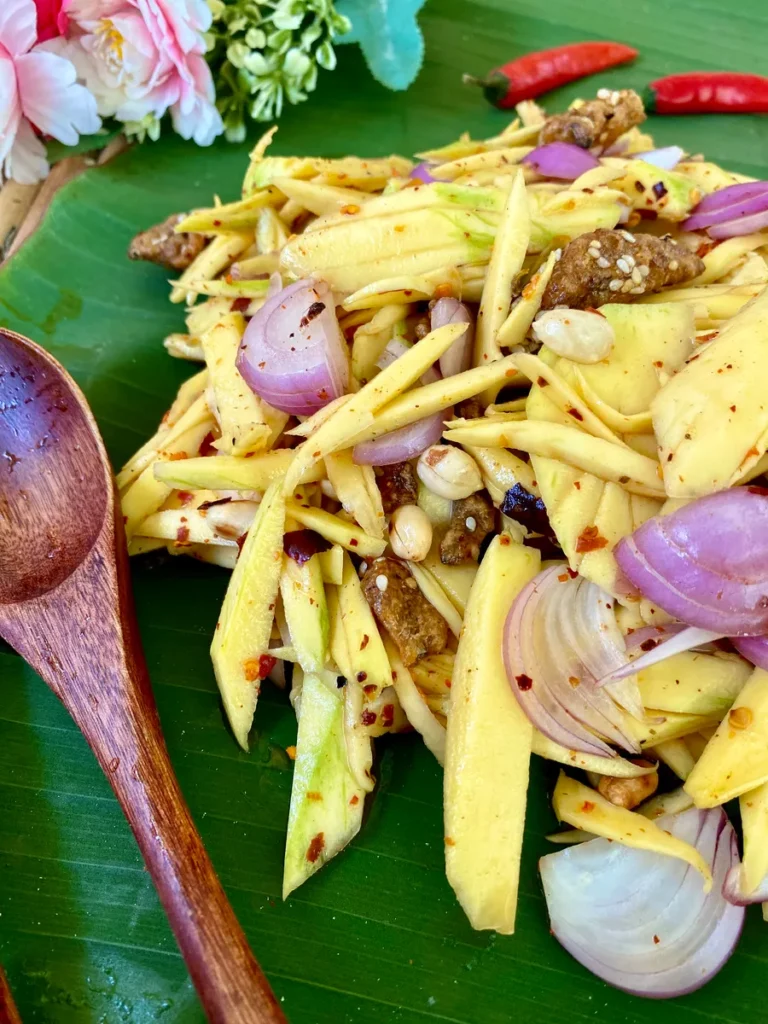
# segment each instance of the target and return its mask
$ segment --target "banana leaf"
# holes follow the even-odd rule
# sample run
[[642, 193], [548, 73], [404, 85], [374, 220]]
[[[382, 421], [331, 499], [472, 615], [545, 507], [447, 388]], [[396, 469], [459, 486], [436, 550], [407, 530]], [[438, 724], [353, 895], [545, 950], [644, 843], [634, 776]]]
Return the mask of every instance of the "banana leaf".
[[[266, 687], [259, 705], [250, 756], [240, 751], [225, 727], [207, 651], [226, 583], [225, 571], [178, 559], [147, 559], [134, 564], [134, 587], [145, 647], [168, 745], [183, 789], [232, 902], [292, 1024], [503, 1024], [559, 1024], [564, 1019], [644, 1024], [650, 1011], [663, 1024], [762, 1020], [768, 935], [757, 908], [751, 908], [739, 950], [719, 976], [700, 993], [655, 1007], [606, 987], [575, 963], [550, 936], [536, 865], [556, 824], [546, 801], [556, 774], [538, 761], [533, 767], [516, 936], [471, 931], [444, 877], [440, 767], [415, 737], [397, 737], [378, 744], [378, 787], [361, 832], [349, 848], [283, 903], [279, 895], [293, 765], [284, 749], [296, 739], [296, 722], [284, 694]], [[129, 829], [82, 738], [50, 692], [10, 650], [0, 647], [0, 954], [25, 1021], [79, 1024], [158, 1021], [191, 1024], [204, 1018]], [[167, 135], [73, 181], [56, 198], [41, 228], [0, 273], [0, 322], [44, 344], [70, 369], [87, 392], [116, 467], [149, 436], [190, 367], [168, 358], [160, 342], [167, 332], [182, 330], [182, 310], [169, 304], [164, 272], [126, 261], [125, 251], [132, 234], [173, 211], [237, 198], [249, 147], [219, 143], [204, 151]], [[705, 66], [761, 72], [768, 26], [762, 0], [731, 4], [654, 0], [635, 6], [620, 0], [549, 0], [431, 0], [419, 16], [426, 39], [425, 67], [408, 93], [390, 93], [373, 80], [356, 47], [342, 47], [338, 70], [325, 74], [308, 102], [284, 113], [274, 151], [329, 156], [407, 154], [443, 144], [468, 128], [479, 139], [497, 133], [510, 119], [460, 83], [461, 71], [477, 74], [526, 51], [599, 34], [621, 39], [641, 49], [641, 60], [546, 98], [551, 110], [600, 86], [638, 88], [662, 74]], [[768, 118], [736, 117], [652, 118], [650, 128], [660, 145], [674, 142], [744, 173], [764, 177], [768, 160]]]

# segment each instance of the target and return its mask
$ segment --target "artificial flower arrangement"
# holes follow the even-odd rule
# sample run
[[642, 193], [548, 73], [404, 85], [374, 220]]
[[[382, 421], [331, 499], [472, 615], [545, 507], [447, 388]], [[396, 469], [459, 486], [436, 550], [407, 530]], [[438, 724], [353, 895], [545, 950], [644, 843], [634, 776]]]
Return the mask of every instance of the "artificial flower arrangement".
[[220, 134], [235, 142], [245, 139], [248, 121], [278, 119], [285, 103], [301, 103], [315, 87], [320, 71], [336, 67], [335, 45], [340, 42], [359, 42], [374, 77], [392, 89], [406, 89], [419, 71], [424, 47], [415, 17], [424, 0], [0, 0], [0, 173], [25, 185], [44, 179], [49, 169], [45, 141], [49, 137], [70, 147], [113, 122], [130, 138], [157, 140], [167, 119], [179, 136], [207, 146]]

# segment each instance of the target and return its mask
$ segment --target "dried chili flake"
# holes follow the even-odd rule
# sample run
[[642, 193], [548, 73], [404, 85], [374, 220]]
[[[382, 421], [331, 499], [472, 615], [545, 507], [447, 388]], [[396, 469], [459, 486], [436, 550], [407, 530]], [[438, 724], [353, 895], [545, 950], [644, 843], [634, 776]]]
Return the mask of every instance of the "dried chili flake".
[[531, 689], [534, 681], [526, 674], [520, 674], [515, 677], [515, 679], [519, 689], [523, 691], [527, 691]]
[[593, 525], [585, 528], [580, 535], [577, 541], [576, 550], [577, 553], [585, 553], [596, 550], [600, 550], [608, 545], [608, 540], [600, 535], [598, 528]]
[[381, 714], [381, 723], [383, 727], [388, 728], [392, 726], [394, 721], [394, 704], [387, 704], [383, 706]]
[[361, 719], [361, 723], [366, 726], [370, 726], [376, 723], [377, 717], [376, 713], [367, 709], [362, 712]]
[[310, 863], [314, 863], [317, 861], [324, 849], [325, 845], [324, 833], [321, 832], [312, 838], [307, 851], [306, 858]]

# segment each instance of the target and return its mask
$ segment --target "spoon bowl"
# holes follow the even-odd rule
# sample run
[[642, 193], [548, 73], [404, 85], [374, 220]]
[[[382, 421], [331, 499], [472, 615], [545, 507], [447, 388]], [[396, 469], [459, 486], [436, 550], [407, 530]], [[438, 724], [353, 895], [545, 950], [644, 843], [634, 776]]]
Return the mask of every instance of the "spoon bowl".
[[83, 394], [61, 365], [40, 347], [20, 335], [0, 330], [0, 635], [37, 671], [65, 705], [95, 753], [131, 825], [209, 1020], [217, 1024], [276, 1024], [286, 1021], [235, 917], [183, 799], [165, 747], [133, 611], [122, 516], [116, 513], [115, 485], [103, 442]]
[[[37, 597], [57, 587], [81, 564], [94, 545], [105, 521], [112, 488], [111, 476], [94, 420], [82, 396], [72, 390], [61, 368], [44, 351], [6, 332], [0, 334], [0, 604], [11, 604]], [[67, 453], [75, 454], [75, 462], [70, 466]]]

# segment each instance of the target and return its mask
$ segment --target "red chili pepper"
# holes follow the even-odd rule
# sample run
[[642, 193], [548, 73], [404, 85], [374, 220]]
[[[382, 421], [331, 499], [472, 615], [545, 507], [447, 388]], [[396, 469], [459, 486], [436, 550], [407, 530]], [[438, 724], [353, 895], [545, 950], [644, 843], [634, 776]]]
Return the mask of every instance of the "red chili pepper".
[[531, 99], [551, 90], [595, 73], [633, 60], [639, 51], [626, 45], [613, 42], [588, 41], [560, 46], [555, 48], [529, 53], [491, 71], [484, 80], [464, 75], [464, 82], [481, 85], [488, 100], [499, 108], [509, 108], [526, 99]]
[[700, 71], [667, 76], [652, 82], [644, 98], [647, 110], [662, 114], [727, 113], [768, 113], [768, 78], [755, 74], [732, 72], [720, 72]]

